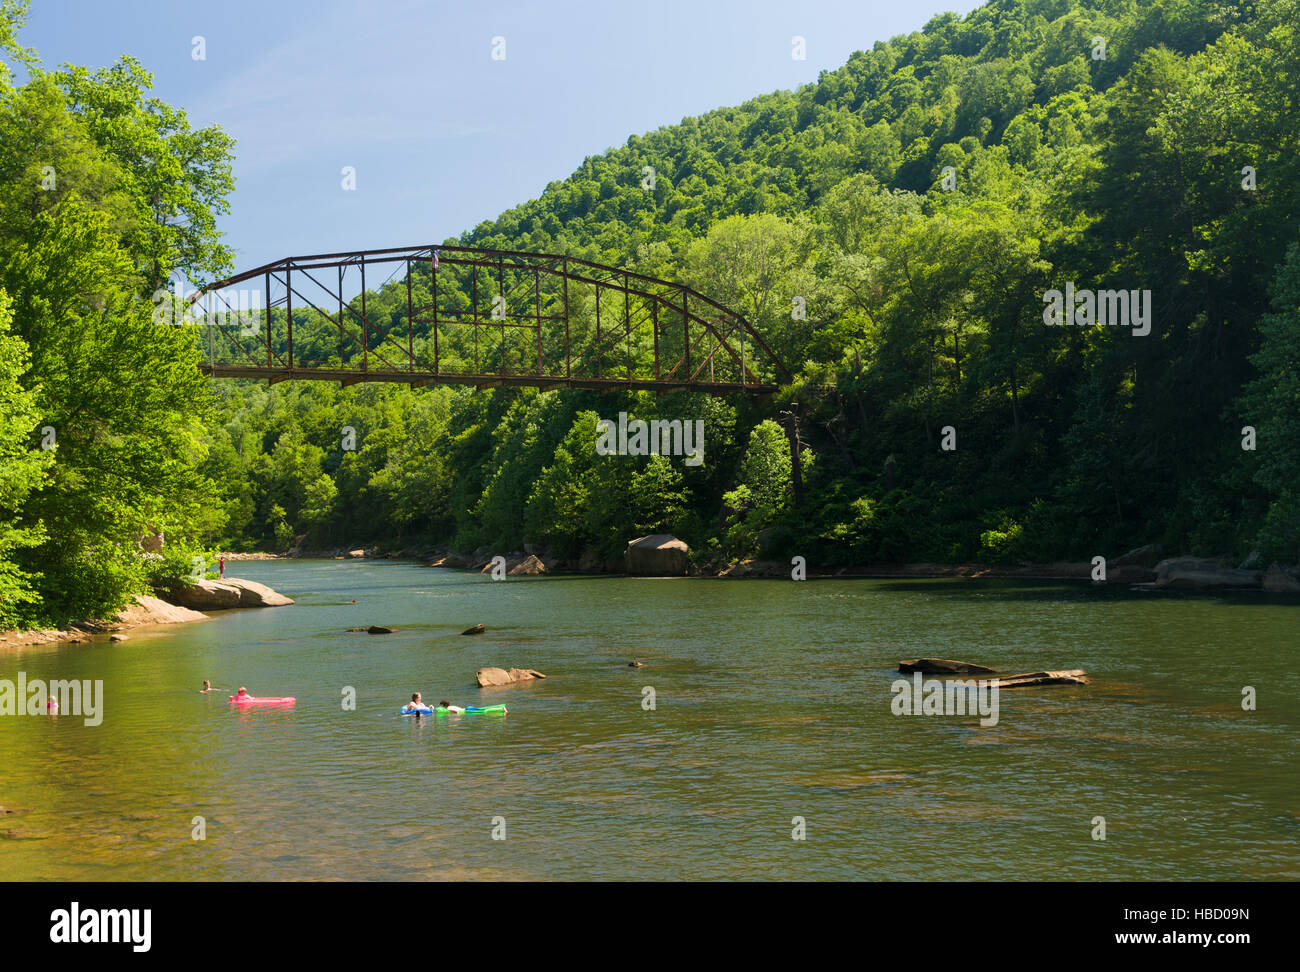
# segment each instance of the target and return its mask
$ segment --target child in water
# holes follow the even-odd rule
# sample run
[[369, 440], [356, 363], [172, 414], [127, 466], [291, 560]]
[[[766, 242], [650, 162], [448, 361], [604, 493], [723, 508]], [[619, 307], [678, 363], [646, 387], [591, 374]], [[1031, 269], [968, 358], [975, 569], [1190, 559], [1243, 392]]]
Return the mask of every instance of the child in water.
[[50, 715], [57, 715], [59, 710], [58, 703], [54, 695], [48, 697], [47, 706], [47, 713]]
[[450, 713], [462, 713], [466, 710], [462, 707], [451, 705], [448, 701], [443, 700], [438, 704], [441, 708], [445, 709]]
[[210, 684], [210, 680], [205, 679], [203, 682], [203, 687], [200, 691], [203, 693], [208, 693], [212, 691], [212, 688]]

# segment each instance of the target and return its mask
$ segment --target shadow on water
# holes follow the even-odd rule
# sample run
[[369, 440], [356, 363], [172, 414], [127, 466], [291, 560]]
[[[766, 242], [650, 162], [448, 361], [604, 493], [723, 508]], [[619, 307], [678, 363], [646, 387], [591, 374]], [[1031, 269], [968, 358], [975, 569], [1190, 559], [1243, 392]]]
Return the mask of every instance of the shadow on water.
[[1250, 589], [1176, 590], [1130, 585], [1096, 583], [1088, 581], [1005, 578], [988, 579], [976, 578], [890, 579], [856, 578], [824, 578], [819, 580], [853, 581], [874, 580], [878, 590], [894, 593], [909, 593], [944, 598], [1019, 601], [1170, 601], [1215, 602], [1220, 604], [1300, 607], [1300, 594], [1283, 594]]

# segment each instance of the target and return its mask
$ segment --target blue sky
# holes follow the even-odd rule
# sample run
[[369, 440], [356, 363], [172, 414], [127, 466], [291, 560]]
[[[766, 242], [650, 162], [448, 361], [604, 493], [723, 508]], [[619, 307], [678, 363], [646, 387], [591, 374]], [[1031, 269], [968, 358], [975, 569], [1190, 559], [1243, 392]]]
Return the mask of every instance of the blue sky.
[[[159, 0], [35, 0], [21, 42], [36, 49], [46, 67], [66, 62], [98, 67], [132, 53], [154, 74], [158, 97], [187, 110], [195, 127], [217, 122], [235, 137], [237, 187], [221, 226], [242, 270], [289, 255], [438, 242], [539, 194], [548, 182], [565, 178], [583, 161], [638, 134], [770, 91], [798, 87], [881, 39], [918, 29], [938, 11], [975, 9], [974, 1], [901, 3], [894, 0], [707, 2], [469, 2], [242, 0], [200, 3]], [[341, 189], [343, 166], [356, 169], [356, 191]], [[806, 60], [791, 57], [793, 36], [806, 38]], [[493, 37], [505, 38], [505, 60], [492, 59]], [[193, 37], [204, 38], [206, 60], [192, 58]]]

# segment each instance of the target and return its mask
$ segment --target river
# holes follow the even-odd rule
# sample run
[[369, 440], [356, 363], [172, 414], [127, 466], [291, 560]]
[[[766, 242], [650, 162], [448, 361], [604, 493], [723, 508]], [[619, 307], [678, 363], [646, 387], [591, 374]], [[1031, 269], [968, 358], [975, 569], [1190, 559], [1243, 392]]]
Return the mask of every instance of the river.
[[[127, 641], [0, 650], [0, 677], [102, 679], [105, 699], [101, 726], [73, 716], [0, 716], [0, 805], [26, 811], [0, 818], [0, 880], [447, 879], [1294, 880], [1300, 876], [1300, 602], [1258, 595], [1165, 595], [1051, 582], [944, 580], [720, 580], [558, 576], [501, 580], [389, 561], [265, 561], [234, 564], [233, 572], [295, 597], [296, 607], [217, 613], [207, 622], [132, 630]], [[998, 724], [982, 727], [977, 716], [897, 716], [890, 710], [898, 660], [918, 656], [956, 657], [1007, 671], [1086, 668], [1094, 684], [1001, 692]], [[396, 710], [415, 691], [461, 704], [507, 704], [509, 714], [412, 720]], [[484, 666], [537, 668], [551, 677], [517, 687], [478, 690], [472, 675]], [[293, 709], [234, 712], [225, 696], [242, 684], [254, 695], [296, 695]], [[383, 637], [345, 631], [373, 623], [401, 629]], [[1256, 688], [1257, 710], [1242, 710], [1243, 686]], [[482, 637], [458, 634], [476, 621], [488, 626]], [[356, 690], [355, 710], [343, 707], [345, 688]], [[204, 677], [224, 692], [200, 695]]]

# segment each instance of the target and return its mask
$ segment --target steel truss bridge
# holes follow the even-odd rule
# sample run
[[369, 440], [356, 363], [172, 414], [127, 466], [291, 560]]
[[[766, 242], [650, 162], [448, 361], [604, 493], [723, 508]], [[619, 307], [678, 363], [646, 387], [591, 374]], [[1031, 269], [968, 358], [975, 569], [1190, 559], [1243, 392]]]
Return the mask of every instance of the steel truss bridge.
[[213, 377], [336, 381], [345, 386], [360, 382], [402, 382], [414, 387], [433, 384], [678, 392], [769, 394], [792, 376], [761, 337], [742, 316], [687, 286], [569, 256], [454, 246], [433, 245], [285, 258], [210, 284], [189, 299], [191, 306], [201, 302], [208, 322], [203, 372]]

